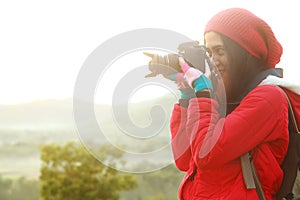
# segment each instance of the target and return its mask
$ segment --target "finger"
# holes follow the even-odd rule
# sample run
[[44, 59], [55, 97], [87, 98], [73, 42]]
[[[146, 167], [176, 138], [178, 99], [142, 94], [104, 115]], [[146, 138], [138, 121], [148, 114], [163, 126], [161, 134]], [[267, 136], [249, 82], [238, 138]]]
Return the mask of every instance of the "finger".
[[152, 77], [156, 76], [156, 74], [152, 72], [152, 73], [149, 74], [144, 76], [146, 78]]
[[177, 73], [177, 77], [176, 75], [177, 79], [177, 80], [182, 81], [184, 81], [184, 74], [182, 73]]
[[186, 63], [184, 59], [181, 57], [178, 58], [179, 64], [181, 67], [182, 67], [184, 63]]
[[143, 52], [143, 54], [151, 58], [155, 57], [154, 56], [154, 54], [146, 52]]

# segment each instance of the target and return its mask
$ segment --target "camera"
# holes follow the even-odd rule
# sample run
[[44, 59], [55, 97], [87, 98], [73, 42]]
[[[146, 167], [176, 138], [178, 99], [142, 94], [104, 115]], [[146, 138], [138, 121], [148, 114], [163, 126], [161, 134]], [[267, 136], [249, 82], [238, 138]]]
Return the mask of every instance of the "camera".
[[181, 57], [192, 67], [193, 67], [199, 70], [204, 73], [205, 73], [205, 61], [208, 59], [205, 48], [203, 45], [199, 45], [199, 41], [193, 41], [189, 42], [185, 42], [178, 45], [178, 53], [176, 54], [170, 54], [164, 55], [145, 53], [144, 54], [152, 58], [152, 59], [149, 63], [148, 69], [152, 72], [144, 77], [152, 77], [156, 76], [160, 74], [164, 76], [167, 76], [173, 74], [177, 72], [181, 72], [181, 68], [179, 65], [178, 58]]

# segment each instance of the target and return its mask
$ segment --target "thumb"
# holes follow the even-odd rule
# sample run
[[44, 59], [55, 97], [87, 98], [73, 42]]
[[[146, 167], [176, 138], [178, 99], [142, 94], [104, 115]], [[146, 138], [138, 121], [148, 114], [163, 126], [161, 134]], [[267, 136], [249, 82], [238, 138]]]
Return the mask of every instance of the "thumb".
[[182, 67], [184, 63], [186, 63], [184, 59], [181, 57], [178, 58], [179, 64], [181, 67]]
[[179, 64], [183, 73], [185, 73], [191, 68], [185, 60], [181, 57], [179, 57]]

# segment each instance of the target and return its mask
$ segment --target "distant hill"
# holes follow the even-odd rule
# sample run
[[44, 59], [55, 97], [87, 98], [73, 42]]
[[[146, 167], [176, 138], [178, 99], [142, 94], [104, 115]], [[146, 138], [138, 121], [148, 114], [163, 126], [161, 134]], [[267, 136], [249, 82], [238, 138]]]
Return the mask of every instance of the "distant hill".
[[[0, 105], [0, 129], [34, 129], [32, 130], [40, 129], [44, 130], [55, 129], [74, 129], [75, 125], [73, 114], [73, 99], [51, 99], [49, 100], [43, 100], [20, 104], [12, 105]], [[166, 96], [160, 98], [128, 105], [120, 105], [113, 107], [110, 105], [99, 104], [95, 105], [94, 110], [96, 115], [101, 121], [106, 120], [108, 114], [112, 114], [112, 109], [116, 110], [129, 108], [131, 117], [143, 121], [148, 120], [146, 116], [148, 115], [151, 108], [150, 106], [157, 105], [161, 105], [165, 110], [167, 115], [169, 113], [174, 101], [171, 96]], [[116, 114], [121, 115], [128, 115], [128, 112], [116, 112]], [[118, 116], [117, 119], [124, 119], [129, 116]], [[159, 121], [159, 116], [155, 119]]]
[[38, 129], [61, 128], [70, 128], [74, 126], [72, 114], [72, 99], [64, 99], [62, 100], [48, 100], [38, 101], [27, 103], [12, 105], [4, 105], [0, 106], [0, 129]]
[[[73, 99], [46, 100], [14, 105], [0, 105], [0, 158], [1, 162], [0, 175], [15, 176], [38, 177], [40, 165], [39, 150], [40, 145], [47, 143], [53, 143], [62, 144], [71, 141], [78, 141], [80, 136], [81, 140], [84, 136], [84, 144], [97, 145], [108, 142], [112, 144], [124, 147], [128, 152], [151, 152], [165, 146], [170, 140], [168, 122], [175, 99], [169, 96], [159, 98], [137, 103], [131, 103], [128, 105], [121, 105], [114, 106], [98, 104], [94, 106], [94, 112], [97, 119], [98, 125], [101, 129], [102, 134], [95, 135], [88, 117], [82, 115], [82, 120], [85, 127], [84, 131], [78, 132], [75, 125], [73, 114]], [[159, 134], [146, 127], [150, 126], [154, 124], [153, 128], [160, 128]], [[165, 161], [165, 155], [161, 154], [156, 159], [156, 161]], [[164, 114], [161, 109], [155, 108], [155, 105], [159, 105], [164, 109]], [[164, 120], [166, 122], [163, 127], [156, 127], [157, 124], [161, 125]], [[10, 169], [10, 173], [2, 172], [1, 169]], [[132, 157], [126, 157], [127, 160], [132, 160]], [[152, 107], [152, 117], [150, 116]], [[85, 102], [79, 102], [84, 104]]]

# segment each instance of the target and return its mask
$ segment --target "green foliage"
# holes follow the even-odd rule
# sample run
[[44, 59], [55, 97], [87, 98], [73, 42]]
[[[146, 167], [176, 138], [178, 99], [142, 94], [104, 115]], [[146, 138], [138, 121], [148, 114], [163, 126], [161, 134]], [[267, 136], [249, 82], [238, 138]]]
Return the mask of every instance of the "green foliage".
[[38, 200], [39, 198], [39, 184], [37, 180], [29, 180], [23, 177], [20, 177], [20, 178], [16, 180], [8, 179], [4, 179], [0, 176], [0, 199], [3, 200], [22, 200], [26, 199], [31, 200]]
[[[136, 179], [132, 176], [127, 174], [121, 173], [113, 169], [106, 166], [94, 158], [84, 149], [80, 146], [73, 143], [68, 143], [64, 146], [54, 145], [44, 145], [41, 149], [41, 157], [42, 163], [40, 180], [41, 182], [41, 197], [45, 200], [83, 200], [81, 199], [90, 200], [118, 200], [120, 191], [129, 190], [134, 189], [137, 185]], [[115, 152], [107, 146], [104, 146], [100, 148], [102, 155], [110, 159], [114, 158], [117, 159], [122, 156], [119, 152]]]

